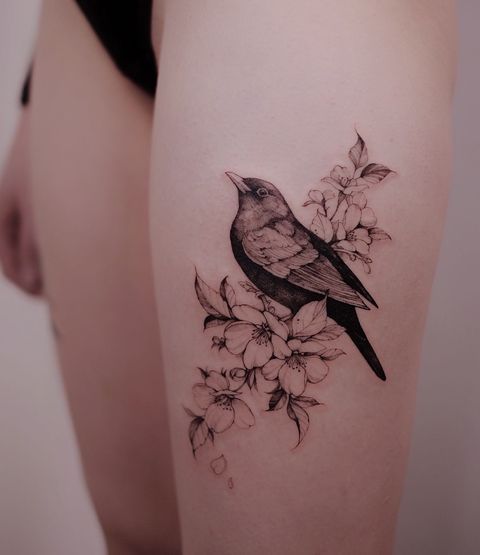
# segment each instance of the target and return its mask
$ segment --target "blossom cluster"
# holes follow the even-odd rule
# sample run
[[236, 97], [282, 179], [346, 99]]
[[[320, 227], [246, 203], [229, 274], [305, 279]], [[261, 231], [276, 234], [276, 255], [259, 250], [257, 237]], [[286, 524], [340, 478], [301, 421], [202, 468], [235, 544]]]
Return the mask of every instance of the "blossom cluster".
[[368, 163], [368, 150], [362, 137], [357, 132], [357, 140], [354, 146], [349, 150], [350, 166], [335, 165], [328, 177], [322, 178], [321, 183], [330, 188], [314, 189], [310, 190], [304, 206], [314, 205], [318, 208], [311, 224], [311, 230], [322, 239], [328, 243], [341, 255], [352, 261], [360, 260], [366, 273], [370, 273], [372, 261], [371, 254], [371, 246], [374, 241], [391, 239], [389, 234], [377, 226], [377, 218], [372, 208], [368, 206], [366, 191], [373, 185], [377, 185], [394, 172], [384, 165], [373, 163]]
[[287, 416], [295, 423], [298, 434], [298, 444], [308, 431], [309, 419], [306, 409], [322, 404], [306, 393], [310, 384], [317, 384], [325, 379], [329, 371], [329, 363], [345, 353], [339, 349], [329, 346], [330, 342], [340, 337], [344, 331], [342, 327], [327, 318], [326, 298], [306, 304], [295, 314], [288, 313], [281, 317], [273, 302], [250, 283], [241, 283], [250, 298], [246, 301], [237, 302], [237, 294], [226, 278], [222, 281], [218, 291], [210, 286], [197, 275], [195, 285], [198, 300], [207, 313], [204, 323], [205, 329], [222, 327], [223, 336], [212, 336], [212, 348], [228, 353], [235, 362], [231, 369], [213, 370], [200, 369], [201, 381], [192, 388], [197, 411], [186, 409], [191, 419], [189, 435], [192, 448], [194, 452], [209, 440], [213, 442], [216, 434], [224, 432], [235, 424], [241, 428], [248, 428], [254, 425], [255, 420], [252, 410], [242, 396], [245, 390], [255, 388], [260, 391], [259, 382], [264, 385], [262, 392], [267, 396], [266, 409], [270, 411], [279, 410], [285, 407]]

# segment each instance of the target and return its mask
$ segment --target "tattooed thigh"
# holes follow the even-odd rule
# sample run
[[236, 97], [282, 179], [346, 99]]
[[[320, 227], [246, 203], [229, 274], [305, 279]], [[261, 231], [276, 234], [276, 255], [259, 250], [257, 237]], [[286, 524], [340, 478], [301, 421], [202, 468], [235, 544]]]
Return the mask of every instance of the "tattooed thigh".
[[425, 2], [313, 2], [309, 0], [233, 2], [183, 0], [166, 4], [155, 119], [151, 188], [151, 234], [177, 488], [186, 554], [385, 554], [391, 551], [409, 440], [421, 340], [447, 196], [450, 153], [450, 105], [453, 68], [451, 18], [448, 9], [431, 14]]

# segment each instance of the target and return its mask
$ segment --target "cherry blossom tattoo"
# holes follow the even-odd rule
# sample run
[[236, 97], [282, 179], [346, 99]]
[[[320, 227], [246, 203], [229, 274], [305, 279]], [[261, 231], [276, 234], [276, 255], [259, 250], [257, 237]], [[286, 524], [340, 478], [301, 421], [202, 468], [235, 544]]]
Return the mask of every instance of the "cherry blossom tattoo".
[[[375, 375], [381, 380], [386, 381], [385, 372], [360, 323], [356, 310], [367, 310], [378, 305], [347, 263], [359, 263], [364, 272], [370, 273], [372, 268], [372, 248], [377, 241], [391, 239], [387, 232], [377, 226], [377, 216], [368, 205], [367, 190], [381, 183], [395, 172], [383, 165], [369, 162], [367, 146], [358, 132], [356, 143], [349, 151], [349, 166], [336, 165], [327, 177], [320, 180], [321, 188], [310, 190], [304, 207], [314, 206], [315, 212], [309, 228], [300, 223], [275, 185], [258, 178], [243, 178], [231, 172], [225, 173], [238, 190], [238, 210], [229, 233], [235, 259], [248, 279], [233, 286], [225, 276], [215, 289], [196, 275], [195, 289], [198, 300], [205, 311], [204, 330], [212, 333], [212, 347], [229, 364], [215, 369], [199, 368], [199, 382], [193, 386], [194, 409], [185, 409], [191, 418], [189, 437], [193, 453], [233, 427], [248, 429], [255, 424], [251, 391], [255, 390], [265, 397], [264, 407], [267, 412], [283, 410], [295, 426], [298, 446], [303, 440], [310, 424], [309, 410], [322, 404], [314, 395], [329, 372], [331, 363], [345, 353], [334, 344], [345, 333], [360, 352]], [[226, 470], [227, 460], [221, 455], [211, 462], [212, 471], [219, 475]]]

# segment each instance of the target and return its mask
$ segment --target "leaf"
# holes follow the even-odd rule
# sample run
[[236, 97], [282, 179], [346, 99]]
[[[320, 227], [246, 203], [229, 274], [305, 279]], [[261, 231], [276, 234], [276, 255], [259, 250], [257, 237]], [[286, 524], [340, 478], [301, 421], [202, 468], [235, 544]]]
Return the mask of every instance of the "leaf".
[[313, 220], [311, 225], [311, 229], [318, 237], [322, 239], [326, 242], [330, 242], [333, 238], [334, 234], [333, 227], [331, 221], [319, 211], [317, 209], [317, 213]]
[[330, 340], [334, 340], [341, 336], [345, 332], [345, 328], [334, 323], [335, 324], [330, 324], [324, 327], [322, 331], [318, 334], [314, 336], [314, 339], [317, 339], [321, 341]]
[[376, 227], [369, 229], [369, 234], [372, 239], [375, 240], [391, 240], [391, 236], [386, 232], [380, 228]]
[[286, 392], [282, 389], [278, 389], [273, 391], [270, 398], [268, 411], [280, 410], [284, 406], [288, 396], [287, 396]]
[[322, 359], [328, 361], [332, 361], [336, 359], [340, 356], [346, 353], [340, 349], [332, 348], [333, 349], [328, 349], [320, 355]]
[[308, 430], [309, 426], [309, 418], [308, 414], [302, 407], [291, 400], [287, 406], [287, 413], [290, 419], [294, 421], [296, 425], [298, 433], [298, 439], [297, 446], [301, 443], [305, 436]]
[[227, 461], [224, 455], [223, 454], [218, 457], [214, 459], [210, 462], [210, 467], [214, 474], [219, 475], [223, 474], [226, 471], [227, 467]]
[[315, 399], [307, 396], [298, 396], [293, 399], [292, 402], [293, 403], [303, 408], [307, 408], [322, 405], [322, 403], [321, 403]]
[[353, 163], [356, 169], [365, 165], [368, 161], [368, 151], [365, 142], [361, 136], [357, 133], [357, 141], [354, 146], [350, 149], [349, 153], [349, 157]]
[[226, 302], [219, 293], [208, 285], [196, 273], [195, 284], [195, 290], [200, 303], [207, 313], [217, 318], [230, 317], [230, 311]]
[[310, 337], [315, 335], [322, 331], [326, 324], [327, 313], [326, 310], [326, 297], [320, 301], [314, 301], [302, 306], [292, 319], [292, 331], [294, 337]]
[[394, 172], [385, 166], [384, 165], [372, 163], [365, 167], [362, 171], [360, 177], [364, 179], [369, 185], [373, 185], [377, 184], [383, 180], [389, 175]]
[[195, 452], [200, 447], [209, 439], [211, 434], [209, 428], [205, 422], [203, 417], [197, 417], [192, 420], [189, 429], [189, 437], [193, 452]]
[[205, 318], [204, 323], [204, 330], [221, 325], [222, 325], [230, 321], [230, 318], [226, 317], [217, 317], [213, 315], [210, 315]]
[[226, 276], [222, 281], [220, 287], [220, 293], [221, 297], [225, 300], [229, 308], [232, 308], [236, 303], [236, 295], [234, 290], [232, 286], [228, 282]]

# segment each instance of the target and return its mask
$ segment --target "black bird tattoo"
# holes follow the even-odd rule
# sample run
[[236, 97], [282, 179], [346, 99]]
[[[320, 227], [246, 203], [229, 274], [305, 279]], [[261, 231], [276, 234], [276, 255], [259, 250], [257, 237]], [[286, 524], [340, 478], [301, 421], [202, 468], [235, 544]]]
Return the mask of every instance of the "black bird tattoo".
[[[283, 413], [293, 425], [298, 447], [309, 431], [311, 415], [325, 410], [326, 404], [320, 399], [321, 385], [330, 374], [331, 363], [346, 354], [335, 342], [346, 333], [375, 374], [382, 381], [386, 380], [385, 372], [359, 321], [359, 310], [369, 310], [378, 305], [345, 260], [360, 265], [367, 274], [371, 272], [376, 243], [392, 240], [390, 234], [378, 225], [377, 215], [369, 204], [368, 191], [397, 172], [384, 165], [370, 161], [366, 143], [357, 131], [356, 143], [348, 150], [348, 160], [345, 165], [338, 164], [310, 190], [303, 205], [313, 216], [308, 229], [295, 216], [285, 199], [274, 184], [258, 178], [244, 178], [232, 172], [225, 172], [238, 191], [238, 208], [230, 229], [230, 239], [234, 257], [248, 279], [233, 283], [227, 274], [215, 284], [206, 283], [195, 267], [194, 291], [203, 312], [203, 328], [211, 342], [211, 350], [219, 360], [196, 368], [197, 380], [192, 387], [193, 405], [183, 407], [189, 419], [188, 438], [194, 458], [200, 451], [210, 457], [210, 469], [217, 477], [225, 473], [229, 465], [218, 436], [230, 430], [246, 431], [254, 427], [260, 413], [254, 409], [260, 393], [262, 414]], [[227, 482], [229, 488], [233, 482], [231, 476]]]
[[369, 310], [368, 303], [378, 308], [377, 303], [352, 271], [332, 247], [298, 221], [282, 195], [272, 183], [256, 178], [244, 178], [232, 172], [225, 173], [237, 188], [239, 202], [238, 211], [231, 227], [230, 236], [234, 256], [246, 276], [262, 293], [290, 309], [294, 315], [305, 304], [326, 298], [328, 316], [342, 326], [378, 378], [385, 381], [386, 376], [383, 368], [359, 321], [357, 309]]

